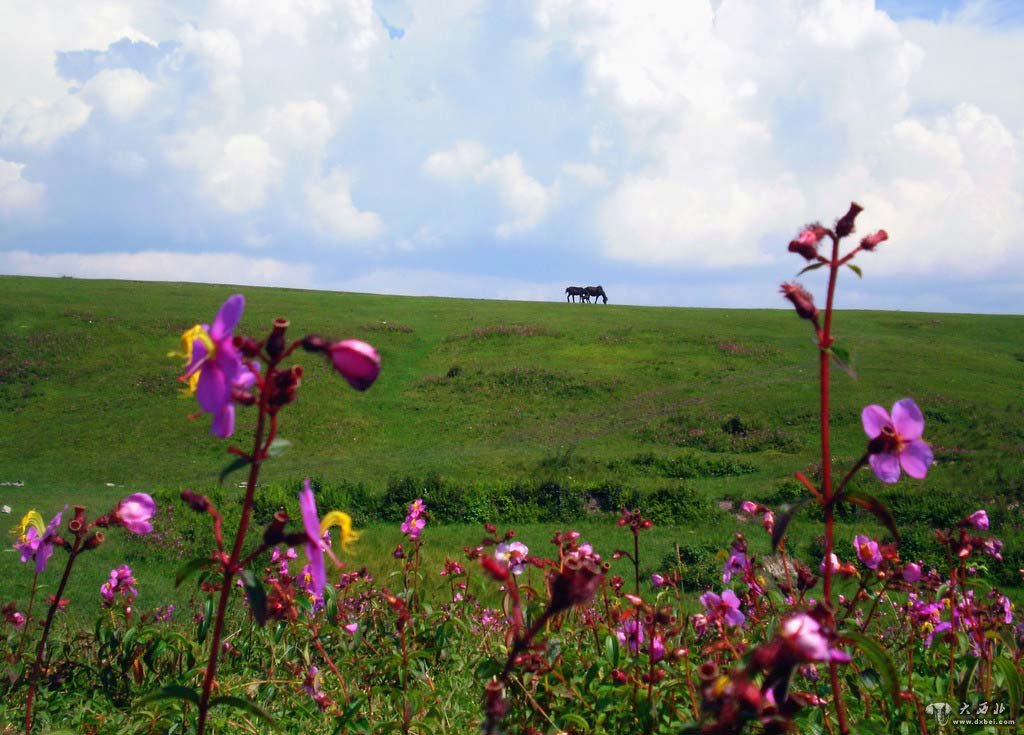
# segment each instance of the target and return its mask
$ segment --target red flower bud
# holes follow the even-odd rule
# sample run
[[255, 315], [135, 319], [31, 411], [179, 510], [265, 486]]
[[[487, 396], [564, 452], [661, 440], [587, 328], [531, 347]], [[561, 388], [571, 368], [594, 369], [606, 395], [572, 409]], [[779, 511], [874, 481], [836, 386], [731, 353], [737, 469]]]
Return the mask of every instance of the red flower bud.
[[820, 225], [815, 223], [806, 227], [794, 240], [789, 243], [788, 251], [798, 253], [807, 260], [815, 260], [818, 256], [817, 248], [819, 242], [828, 232], [825, 228]]
[[862, 239], [860, 245], [863, 250], [872, 251], [880, 243], [888, 239], [888, 235], [886, 231], [882, 229]]
[[781, 291], [785, 298], [791, 301], [798, 315], [802, 318], [811, 320], [817, 326], [819, 313], [817, 308], [814, 304], [812, 295], [798, 283], [785, 283], [781, 285]]
[[327, 349], [335, 369], [340, 373], [353, 388], [362, 391], [368, 389], [378, 377], [380, 370], [380, 356], [372, 346], [359, 340], [351, 339], [331, 344]]

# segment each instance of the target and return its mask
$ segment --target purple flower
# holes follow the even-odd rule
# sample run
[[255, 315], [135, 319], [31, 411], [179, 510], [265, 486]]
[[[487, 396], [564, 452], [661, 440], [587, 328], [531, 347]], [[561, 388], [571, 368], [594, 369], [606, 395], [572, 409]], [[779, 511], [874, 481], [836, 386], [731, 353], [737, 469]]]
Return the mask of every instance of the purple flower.
[[880, 550], [877, 542], [863, 535], [857, 535], [854, 540], [854, 547], [859, 560], [866, 566], [871, 569], [877, 569], [882, 560]]
[[191, 359], [181, 379], [187, 381], [198, 372], [199, 376], [196, 388], [196, 395], [202, 409], [213, 416], [211, 433], [222, 438], [231, 437], [234, 427], [234, 407], [233, 390], [250, 386], [255, 382], [255, 377], [242, 362], [241, 356], [233, 342], [233, 330], [241, 318], [244, 308], [244, 298], [240, 293], [229, 297], [220, 308], [211, 327], [204, 324], [191, 343]]
[[125, 564], [111, 570], [108, 581], [102, 584], [99, 592], [104, 599], [104, 604], [109, 605], [113, 603], [116, 596], [121, 595], [130, 604], [138, 594], [136, 587], [136, 581], [130, 567]]
[[517, 575], [521, 575], [525, 568], [525, 562], [529, 551], [526, 545], [518, 541], [514, 541], [510, 543], [500, 543], [496, 546], [494, 555], [496, 560], [507, 563], [511, 573]]
[[653, 573], [651, 576], [651, 582], [653, 587], [658, 588], [664, 585], [666, 581], [664, 576], [658, 573]]
[[978, 530], [989, 530], [989, 519], [985, 510], [981, 509], [976, 511], [968, 516], [966, 519], [967, 524]]
[[911, 562], [905, 565], [902, 571], [902, 576], [905, 581], [909, 583], [914, 583], [920, 580], [922, 576], [922, 569], [919, 564]]
[[745, 616], [739, 609], [741, 602], [731, 589], [725, 589], [720, 596], [710, 591], [706, 592], [700, 597], [700, 601], [706, 609], [710, 620], [723, 620], [727, 625], [738, 626], [745, 622]]
[[882, 406], [874, 404], [865, 407], [862, 412], [862, 422], [864, 430], [869, 437], [870, 464], [875, 474], [882, 482], [891, 483], [898, 481], [902, 470], [915, 479], [923, 479], [933, 459], [933, 453], [928, 444], [921, 440], [924, 428], [924, 417], [913, 399], [905, 398], [894, 403], [891, 416]]
[[66, 504], [63, 509], [56, 514], [43, 529], [41, 521], [29, 524], [24, 530], [24, 535], [13, 546], [20, 552], [22, 564], [34, 558], [36, 564], [36, 574], [42, 573], [45, 569], [48, 560], [52, 554], [57, 528], [61, 525], [63, 512], [68, 508]]
[[363, 391], [367, 389], [374, 383], [380, 372], [380, 356], [374, 347], [365, 342], [354, 339], [350, 339], [332, 344], [327, 348], [335, 370], [356, 390]]
[[309, 562], [311, 581], [311, 592], [319, 598], [326, 584], [326, 570], [324, 556], [324, 546], [320, 533], [320, 522], [316, 502], [309, 478], [305, 478], [303, 488], [298, 495], [303, 525], [307, 536], [306, 553]]
[[401, 531], [408, 536], [412, 540], [417, 540], [426, 524], [426, 520], [423, 516], [426, 511], [426, 507], [422, 499], [417, 499], [409, 505], [407, 516], [401, 526]]
[[752, 514], [756, 513], [758, 508], [757, 504], [749, 500], [745, 500], [740, 505], [740, 510], [744, 512]]
[[121, 500], [115, 513], [117, 520], [128, 530], [133, 533], [141, 535], [151, 533], [153, 529], [150, 519], [156, 514], [156, 504], [152, 497], [145, 493], [134, 493]]
[[729, 583], [734, 573], [744, 574], [748, 563], [745, 553], [734, 546], [724, 568], [723, 575], [723, 583]]
[[832, 648], [828, 639], [824, 634], [818, 621], [804, 613], [798, 613], [786, 619], [783, 623], [781, 633], [782, 637], [801, 660], [809, 662], [814, 661], [826, 661], [847, 662], [851, 660], [849, 654], [837, 649]]

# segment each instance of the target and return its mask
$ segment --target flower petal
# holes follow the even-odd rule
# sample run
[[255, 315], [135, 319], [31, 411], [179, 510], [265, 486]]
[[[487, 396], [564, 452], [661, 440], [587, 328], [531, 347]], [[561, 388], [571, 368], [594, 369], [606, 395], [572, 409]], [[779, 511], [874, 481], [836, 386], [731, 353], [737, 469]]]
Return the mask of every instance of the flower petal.
[[898, 455], [889, 453], [871, 455], [869, 461], [872, 469], [878, 479], [885, 483], [894, 483], [898, 481], [900, 476], [900, 463]]
[[209, 413], [219, 413], [225, 404], [230, 402], [231, 398], [229, 388], [223, 372], [216, 363], [210, 363], [201, 371], [197, 387], [197, 399], [203, 410]]
[[306, 478], [299, 494], [300, 509], [302, 517], [304, 529], [309, 540], [306, 546], [306, 550], [312, 574], [315, 592], [321, 594], [326, 583], [326, 573], [322, 545], [320, 538], [320, 525], [315, 498], [309, 478]]
[[213, 418], [210, 433], [221, 438], [227, 438], [233, 435], [235, 415], [234, 403], [227, 402], [220, 410], [213, 412]]
[[862, 423], [865, 431], [869, 438], [873, 439], [880, 435], [886, 426], [891, 426], [893, 422], [888, 413], [882, 406], [876, 404], [872, 404], [865, 407], [862, 411]]
[[920, 439], [924, 430], [925, 421], [922, 413], [914, 401], [908, 397], [898, 401], [894, 404], [892, 414], [894, 426], [900, 437], [906, 441], [910, 441]]
[[911, 477], [918, 479], [925, 479], [929, 467], [933, 460], [933, 452], [928, 444], [920, 440], [915, 440], [906, 445], [900, 455], [900, 463], [904, 471]]
[[210, 330], [210, 335], [214, 342], [220, 343], [226, 337], [231, 337], [234, 328], [240, 320], [244, 309], [244, 297], [240, 294], [236, 294], [229, 297], [221, 307], [216, 316]]

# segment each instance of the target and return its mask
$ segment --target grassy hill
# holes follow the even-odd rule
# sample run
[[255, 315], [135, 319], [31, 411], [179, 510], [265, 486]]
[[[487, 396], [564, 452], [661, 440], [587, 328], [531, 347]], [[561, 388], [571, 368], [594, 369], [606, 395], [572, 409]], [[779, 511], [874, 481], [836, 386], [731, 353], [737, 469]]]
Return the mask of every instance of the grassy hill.
[[[265, 467], [264, 482], [291, 482], [309, 474], [330, 481], [357, 481], [382, 492], [389, 480], [437, 474], [450, 483], [499, 483], [553, 479], [564, 485], [590, 486], [606, 482], [644, 489], [685, 486], [709, 498], [787, 498], [794, 469], [814, 472], [816, 460], [816, 358], [808, 327], [789, 311], [660, 308], [398, 297], [229, 286], [2, 277], [0, 286], [0, 483], [24, 482], [24, 486], [0, 485], [0, 503], [13, 506], [12, 521], [29, 506], [51, 514], [60, 503], [83, 500], [96, 510], [131, 491], [209, 485], [226, 462], [227, 443], [208, 436], [208, 419], [187, 420], [197, 405], [179, 396], [180, 361], [167, 356], [185, 328], [210, 319], [226, 296], [241, 290], [248, 302], [239, 333], [263, 336], [277, 315], [291, 319], [293, 337], [312, 332], [334, 337], [358, 337], [376, 345], [384, 358], [381, 378], [370, 391], [358, 395], [309, 354], [298, 356], [307, 369], [298, 403], [283, 412], [281, 433], [295, 448]], [[894, 485], [897, 511], [910, 518], [930, 507], [967, 512], [984, 503], [1005, 508], [1008, 522], [1024, 491], [1024, 416], [1020, 394], [1024, 369], [1023, 317], [844, 311], [837, 314], [835, 333], [854, 358], [858, 379], [835, 375], [834, 451], [838, 462], [851, 462], [866, 446], [858, 415], [862, 406], [912, 396], [923, 407], [938, 462], [926, 481]], [[239, 436], [251, 426], [252, 413], [240, 408]]]

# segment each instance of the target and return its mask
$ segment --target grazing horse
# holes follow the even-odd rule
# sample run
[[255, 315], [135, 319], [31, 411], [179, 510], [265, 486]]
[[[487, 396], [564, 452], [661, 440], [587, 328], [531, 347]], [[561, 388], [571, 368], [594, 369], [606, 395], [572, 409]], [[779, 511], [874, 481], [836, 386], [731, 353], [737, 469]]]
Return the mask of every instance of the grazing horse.
[[575, 297], [579, 296], [582, 302], [583, 297], [586, 295], [586, 288], [575, 286], [570, 286], [565, 289], [568, 303], [571, 299], [575, 303]]
[[607, 304], [608, 300], [607, 296], [602, 286], [598, 285], [599, 286], [588, 286], [584, 289], [588, 297], [589, 302], [589, 297], [593, 297], [595, 304], [599, 297], [603, 299], [603, 303]]

